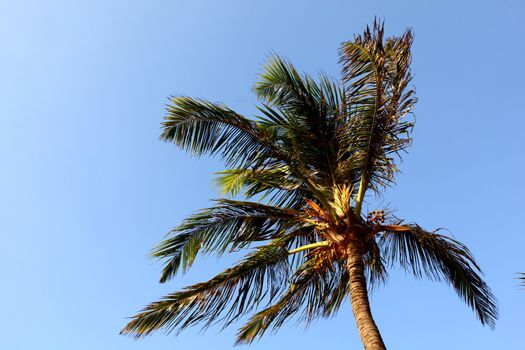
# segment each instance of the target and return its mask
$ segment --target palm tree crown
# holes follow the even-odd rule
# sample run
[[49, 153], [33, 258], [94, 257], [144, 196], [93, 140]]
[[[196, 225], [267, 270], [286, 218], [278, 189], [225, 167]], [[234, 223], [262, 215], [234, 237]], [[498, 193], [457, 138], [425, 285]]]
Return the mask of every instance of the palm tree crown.
[[383, 38], [383, 24], [375, 21], [372, 28], [342, 44], [340, 54], [342, 69], [341, 85], [322, 74], [317, 79], [301, 74], [285, 59], [275, 55], [267, 62], [253, 90], [261, 102], [256, 120], [248, 119], [223, 105], [189, 97], [174, 97], [168, 107], [161, 137], [196, 155], [215, 155], [224, 160], [227, 169], [219, 173], [216, 180], [225, 194], [237, 198], [242, 194], [247, 200], [218, 199], [213, 206], [190, 216], [174, 229], [153, 251], [153, 256], [164, 261], [160, 282], [166, 282], [181, 271], [186, 271], [200, 254], [221, 254], [240, 249], [252, 249], [242, 261], [211, 279], [166, 296], [136, 314], [122, 332], [139, 338], [159, 330], [178, 331], [198, 323], [206, 327], [218, 322], [226, 326], [247, 313], [256, 312], [238, 332], [237, 343], [252, 342], [270, 328], [277, 329], [293, 315], [307, 322], [319, 317], [329, 317], [337, 311], [349, 296], [359, 331], [366, 349], [385, 349], [371, 315], [367, 293], [370, 287], [387, 279], [387, 267], [398, 264], [413, 274], [447, 282], [474, 311], [481, 323], [493, 327], [497, 316], [495, 301], [471, 253], [463, 244], [451, 238], [395, 217], [388, 209], [361, 213], [367, 190], [379, 194], [394, 181], [399, 155], [410, 143], [409, 133], [413, 126], [412, 109], [416, 101], [410, 71], [412, 35], [410, 29], [398, 37]]

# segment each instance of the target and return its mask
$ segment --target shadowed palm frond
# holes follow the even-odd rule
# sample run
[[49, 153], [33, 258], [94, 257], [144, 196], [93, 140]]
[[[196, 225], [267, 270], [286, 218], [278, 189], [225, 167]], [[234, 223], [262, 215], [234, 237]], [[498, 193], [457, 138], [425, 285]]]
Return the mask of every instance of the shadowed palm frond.
[[217, 201], [217, 205], [199, 212], [184, 220], [182, 224], [171, 231], [166, 239], [153, 250], [152, 256], [165, 261], [160, 281], [165, 282], [175, 276], [179, 269], [186, 271], [193, 263], [199, 252], [207, 253], [214, 252], [220, 255], [229, 249], [239, 249], [255, 242], [273, 239], [279, 236], [283, 236], [292, 231], [297, 226], [298, 213], [290, 209], [274, 207], [257, 203], [228, 200], [223, 199]]
[[291, 64], [281, 57], [277, 56], [272, 56], [264, 66], [263, 71], [254, 87], [254, 90], [258, 98], [279, 109], [287, 114], [286, 123], [289, 124], [293, 123], [297, 118], [309, 120], [312, 124], [308, 125], [313, 133], [318, 131], [313, 130], [315, 125], [319, 126], [322, 117], [319, 102], [311, 91], [317, 87], [313, 80], [307, 76], [302, 77]]
[[349, 166], [343, 163], [339, 166], [352, 169], [355, 163], [359, 164], [361, 178], [359, 203], [368, 187], [377, 192], [383, 187], [391, 184], [397, 171], [394, 158], [410, 144], [409, 132], [413, 125], [413, 121], [408, 121], [404, 118], [412, 109], [416, 101], [413, 90], [408, 85], [411, 80], [410, 70], [412, 35], [410, 29], [400, 37], [384, 39], [383, 23], [375, 21], [372, 31], [368, 26], [363, 35], [355, 36], [354, 40], [341, 44], [340, 61], [343, 67], [343, 80], [345, 84], [348, 107], [350, 111], [349, 128], [343, 130], [342, 140], [346, 140], [346, 148], [349, 154], [346, 160], [352, 162]]
[[218, 154], [230, 165], [240, 164], [245, 165], [253, 163], [258, 159], [275, 157], [275, 149], [271, 144], [271, 140], [266, 140], [262, 131], [256, 127], [256, 123], [240, 115], [223, 105], [188, 97], [175, 97], [171, 99], [172, 104], [167, 107], [168, 113], [163, 124], [162, 140], [174, 142], [183, 149], [187, 150], [196, 155], [209, 154], [213, 155]]
[[222, 321], [227, 324], [255, 307], [265, 300], [271, 301], [284, 286], [289, 275], [290, 271], [288, 260], [287, 239], [281, 239], [259, 248], [237, 265], [227, 270], [208, 281], [191, 286], [182, 291], [168, 295], [160, 300], [149, 305], [139, 313], [135, 315], [125, 328], [120, 333], [125, 334], [131, 334], [139, 338], [161, 329], [171, 333], [177, 327], [179, 331], [189, 326], [202, 322], [205, 328], [217, 321]]
[[494, 328], [498, 313], [495, 298], [480, 275], [481, 271], [467, 247], [454, 239], [432, 232], [425, 231], [419, 225], [408, 225], [409, 230], [404, 232], [385, 232], [380, 239], [380, 245], [384, 251], [383, 255], [388, 258], [391, 263], [397, 262], [408, 271], [412, 272], [417, 277], [425, 276], [437, 280], [444, 280], [450, 283], [459, 295], [475, 312], [482, 324]]
[[365, 271], [367, 278], [368, 283], [367, 284], [369, 289], [372, 290], [377, 287], [381, 285], [386, 283], [389, 277], [387, 269], [387, 265], [381, 253], [380, 248], [375, 240], [370, 240], [366, 247], [366, 252], [363, 257], [365, 265]]
[[335, 181], [335, 170], [337, 162], [338, 144], [336, 137], [336, 129], [342, 126], [342, 114], [346, 113], [345, 109], [341, 107], [341, 102], [345, 97], [344, 93], [339, 84], [332, 81], [325, 75], [321, 74], [318, 82], [307, 75], [300, 75], [292, 64], [278, 56], [274, 56], [269, 59], [259, 80], [255, 85], [254, 90], [258, 97], [267, 103], [259, 110], [264, 114], [263, 120], [270, 126], [279, 127], [279, 146], [283, 148], [297, 160], [304, 170], [315, 170], [309, 175], [317, 178], [316, 182], [331, 186]]
[[338, 310], [348, 293], [348, 271], [338, 263], [332, 266], [322, 265], [322, 257], [314, 255], [299, 267], [290, 281], [290, 286], [276, 303], [257, 313], [238, 331], [236, 344], [249, 343], [262, 336], [270, 326], [276, 331], [291, 317], [298, 315], [300, 320], [307, 324], [319, 316], [324, 317], [333, 316]]
[[[221, 156], [228, 166], [246, 168], [253, 167], [258, 169], [271, 168], [282, 166], [288, 167], [292, 175], [303, 182], [320, 200], [324, 200], [322, 191], [315, 183], [314, 178], [316, 171], [311, 170], [301, 158], [301, 153], [293, 149], [293, 144], [297, 144], [296, 140], [275, 138], [279, 135], [284, 135], [283, 131], [277, 132], [274, 127], [270, 127], [263, 122], [257, 123], [240, 115], [223, 105], [186, 97], [175, 97], [167, 108], [168, 113], [163, 124], [162, 140], [174, 142], [182, 148], [196, 155], [208, 154]], [[315, 150], [309, 153], [315, 155]]]

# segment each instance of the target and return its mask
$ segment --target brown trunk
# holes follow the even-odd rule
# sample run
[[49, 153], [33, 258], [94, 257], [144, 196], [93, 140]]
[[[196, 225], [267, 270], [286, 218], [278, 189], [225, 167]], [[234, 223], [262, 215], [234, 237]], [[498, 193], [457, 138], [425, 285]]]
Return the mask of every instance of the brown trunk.
[[354, 315], [360, 336], [366, 350], [387, 350], [377, 327], [373, 319], [368, 298], [368, 294], [364, 272], [364, 264], [359, 250], [354, 247], [350, 247], [348, 251], [347, 267], [349, 274], [350, 297]]

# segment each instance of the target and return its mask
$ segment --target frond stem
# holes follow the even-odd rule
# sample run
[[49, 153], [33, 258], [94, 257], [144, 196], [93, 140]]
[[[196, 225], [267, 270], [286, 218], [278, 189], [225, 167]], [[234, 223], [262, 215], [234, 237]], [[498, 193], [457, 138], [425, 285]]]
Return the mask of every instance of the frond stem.
[[410, 232], [411, 230], [409, 227], [400, 225], [380, 225], [379, 228], [381, 231], [385, 231], [404, 232]]
[[365, 174], [363, 174], [360, 181], [358, 193], [356, 199], [355, 214], [359, 219], [361, 215], [362, 206], [367, 185], [366, 177]]
[[302, 251], [319, 247], [325, 247], [329, 246], [329, 242], [327, 241], [320, 241], [322, 242], [318, 242], [310, 244], [305, 245], [289, 251], [288, 254], [294, 254], [299, 252]]

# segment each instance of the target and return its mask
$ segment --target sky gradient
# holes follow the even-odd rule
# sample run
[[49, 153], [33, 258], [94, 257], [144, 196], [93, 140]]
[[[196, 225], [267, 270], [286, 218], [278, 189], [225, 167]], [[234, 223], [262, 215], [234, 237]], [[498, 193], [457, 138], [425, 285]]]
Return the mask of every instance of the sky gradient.
[[[220, 195], [211, 183], [212, 173], [222, 169], [218, 160], [193, 158], [158, 139], [165, 106], [170, 95], [187, 95], [222, 102], [250, 117], [256, 101], [250, 90], [266, 57], [273, 52], [289, 58], [299, 70], [314, 74], [320, 70], [335, 78], [339, 77], [338, 45], [364, 29], [376, 16], [385, 20], [386, 34], [394, 35], [411, 26], [415, 34], [412, 66], [418, 98], [413, 146], [404, 157], [396, 187], [388, 190], [383, 198], [369, 198], [370, 202], [397, 207], [397, 215], [430, 229], [444, 227], [472, 250], [499, 302], [500, 318], [494, 331], [481, 326], [474, 314], [447, 285], [414, 278], [400, 271], [392, 271], [389, 284], [372, 292], [372, 310], [389, 349], [523, 349], [523, 327], [525, 320], [525, 290], [517, 285], [516, 272], [525, 271], [523, 218], [525, 117], [519, 104], [524, 101], [525, 4], [522, 0], [478, 1], [141, 1], [4, 1], [0, 1], [0, 157], [3, 166], [0, 175], [0, 271], [3, 282], [0, 289], [0, 350], [175, 349], [232, 349], [237, 324], [221, 332], [215, 327], [203, 334], [193, 328], [178, 336], [158, 334], [137, 342], [118, 334], [129, 316], [160, 296], [212, 275], [236, 259], [206, 258], [185, 276], [163, 285], [157, 283], [162, 265], [149, 258], [147, 253], [179, 221]], [[246, 349], [275, 349], [362, 348], [348, 302], [335, 319], [315, 321], [307, 331], [292, 322]]]

